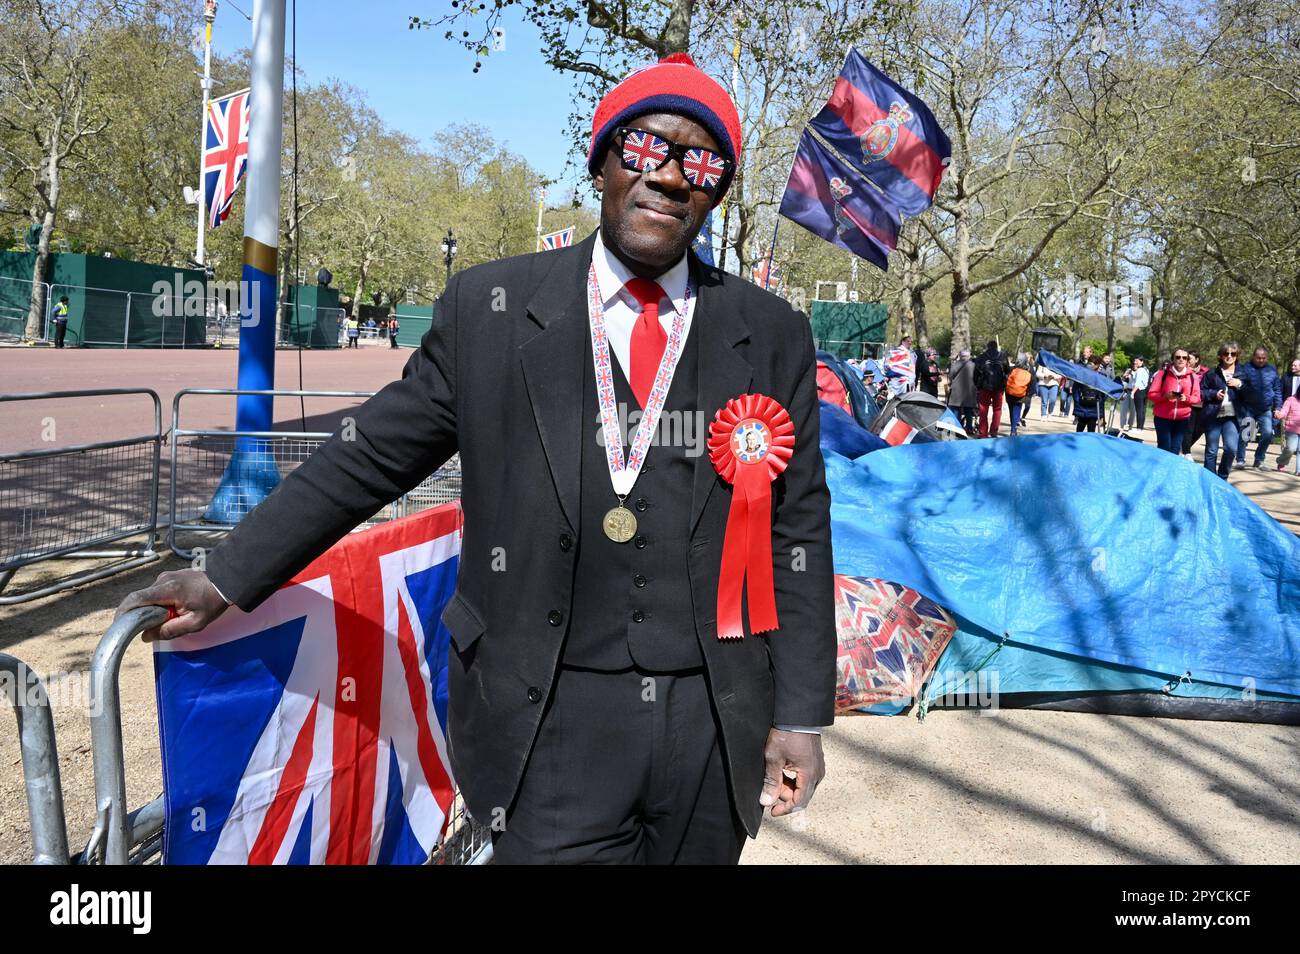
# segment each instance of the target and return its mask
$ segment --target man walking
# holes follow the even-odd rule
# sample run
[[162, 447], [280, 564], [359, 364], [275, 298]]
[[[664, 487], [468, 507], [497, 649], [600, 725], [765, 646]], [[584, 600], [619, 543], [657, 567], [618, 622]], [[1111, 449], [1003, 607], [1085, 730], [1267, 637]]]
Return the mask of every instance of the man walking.
[[1240, 367], [1238, 374], [1243, 383], [1240, 394], [1239, 419], [1242, 423], [1243, 436], [1239, 441], [1237, 449], [1237, 466], [1245, 466], [1248, 440], [1243, 434], [1250, 433], [1248, 422], [1253, 422], [1253, 433], [1257, 442], [1253, 466], [1259, 470], [1265, 469], [1267, 453], [1274, 434], [1274, 414], [1282, 406], [1283, 398], [1280, 378], [1275, 367], [1268, 363], [1268, 350], [1262, 346], [1254, 350], [1251, 361]]
[[[828, 496], [819, 446], [815, 351], [808, 321], [775, 295], [701, 263], [688, 249], [710, 210], [722, 200], [741, 157], [741, 123], [727, 92], [680, 53], [624, 79], [599, 102], [593, 122], [588, 167], [601, 200], [600, 230], [573, 247], [479, 265], [456, 274], [434, 308], [431, 328], [397, 380], [357, 410], [354, 440], [334, 436], [208, 555], [207, 571], [170, 572], [123, 604], [162, 603], [180, 611], [158, 634], [166, 639], [199, 629], [225, 609], [225, 599], [251, 610], [323, 549], [460, 452], [465, 526], [457, 590], [442, 617], [453, 642], [448, 661], [450, 758], [472, 816], [505, 824], [492, 835], [501, 862], [734, 863], [768, 807], [778, 816], [804, 808], [825, 771], [818, 729], [833, 721], [836, 649]], [[793, 423], [793, 452], [773, 489], [771, 511], [749, 517], [771, 521], [771, 588], [749, 576], [750, 617], [772, 595], [778, 628], [755, 633], [718, 584], [734, 491], [705, 452], [651, 440], [660, 414], [691, 415], [706, 423], [743, 394], [771, 397]], [[764, 456], [780, 417], [736, 423], [725, 453]], [[644, 413], [626, 456], [618, 405]]]
[[[974, 372], [979, 411], [979, 438], [997, 437], [1000, 427], [1003, 397], [1010, 368], [1009, 359], [999, 349], [996, 341], [991, 340], [986, 343], [986, 348], [976, 361]], [[992, 411], [992, 424], [990, 429], [989, 418], [990, 407]]]

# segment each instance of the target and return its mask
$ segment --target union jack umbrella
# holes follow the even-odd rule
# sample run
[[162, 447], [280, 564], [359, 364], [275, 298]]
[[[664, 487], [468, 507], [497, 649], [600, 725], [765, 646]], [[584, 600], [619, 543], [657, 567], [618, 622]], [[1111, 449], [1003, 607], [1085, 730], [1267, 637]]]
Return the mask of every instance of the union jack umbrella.
[[543, 250], [554, 250], [559, 248], [571, 246], [573, 242], [575, 227], [572, 226], [540, 237]]
[[216, 228], [228, 217], [235, 192], [247, 169], [249, 134], [249, 90], [245, 89], [210, 103], [207, 120], [203, 168], [209, 228]]

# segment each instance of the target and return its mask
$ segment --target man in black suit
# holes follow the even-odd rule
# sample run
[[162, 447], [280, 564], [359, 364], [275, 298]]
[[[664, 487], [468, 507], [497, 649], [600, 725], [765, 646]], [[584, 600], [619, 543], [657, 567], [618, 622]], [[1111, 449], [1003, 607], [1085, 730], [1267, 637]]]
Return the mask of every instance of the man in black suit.
[[[332, 543], [460, 452], [465, 526], [457, 591], [442, 616], [454, 646], [449, 659], [449, 747], [455, 775], [473, 817], [492, 825], [497, 859], [506, 862], [735, 863], [747, 835], [756, 835], [765, 806], [779, 816], [804, 808], [825, 771], [818, 729], [833, 722], [836, 650], [828, 496], [819, 449], [814, 347], [807, 320], [778, 297], [699, 262], [688, 250], [710, 208], [719, 203], [740, 158], [740, 122], [726, 93], [684, 56], [632, 74], [603, 100], [595, 115], [589, 165], [602, 202], [600, 230], [575, 247], [489, 263], [457, 274], [435, 308], [432, 326], [402, 375], [358, 410], [353, 441], [336, 435], [290, 476], [209, 555], [206, 572], [167, 573], [122, 604], [163, 603], [180, 612], [149, 637], [170, 638], [200, 629], [231, 602], [249, 611]], [[787, 409], [794, 425], [794, 455], [771, 487], [772, 572], [779, 629], [720, 640], [718, 584], [733, 489], [719, 478], [700, 439], [717, 410], [746, 392], [767, 395]], [[614, 399], [637, 413], [662, 405], [662, 420], [697, 421], [679, 441], [661, 428], [630, 490], [607, 461], [602, 414]], [[653, 393], [668, 371], [672, 385]]]

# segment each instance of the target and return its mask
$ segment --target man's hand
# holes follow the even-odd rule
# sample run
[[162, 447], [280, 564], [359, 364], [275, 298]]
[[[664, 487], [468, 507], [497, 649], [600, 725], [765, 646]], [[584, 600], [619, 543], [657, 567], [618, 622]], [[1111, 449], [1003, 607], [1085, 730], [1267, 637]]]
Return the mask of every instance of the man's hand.
[[773, 728], [769, 733], [765, 750], [765, 780], [759, 802], [765, 807], [771, 806], [772, 817], [778, 817], [800, 811], [806, 808], [825, 772], [825, 767], [820, 734], [785, 731]]
[[128, 594], [117, 609], [115, 619], [131, 609], [146, 605], [159, 605], [171, 608], [177, 614], [158, 627], [146, 631], [141, 635], [146, 642], [158, 639], [172, 639], [200, 631], [222, 614], [228, 605], [203, 571], [195, 570], [166, 571], [159, 575], [154, 585]]

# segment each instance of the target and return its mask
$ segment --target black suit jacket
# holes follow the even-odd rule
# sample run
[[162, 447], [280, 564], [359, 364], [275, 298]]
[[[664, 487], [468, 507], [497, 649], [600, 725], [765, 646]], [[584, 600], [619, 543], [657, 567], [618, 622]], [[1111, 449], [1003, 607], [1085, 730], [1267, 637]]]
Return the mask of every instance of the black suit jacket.
[[[488, 263], [456, 274], [434, 309], [432, 328], [396, 380], [358, 409], [354, 440], [334, 436], [291, 475], [208, 556], [208, 575], [230, 600], [249, 611], [343, 535], [460, 452], [465, 526], [457, 591], [442, 616], [455, 647], [449, 662], [449, 745], [456, 778], [474, 817], [486, 820], [512, 803], [553, 682], [572, 605], [578, 547], [584, 350], [590, 348], [585, 286], [595, 235], [572, 247]], [[813, 340], [807, 319], [776, 296], [690, 257], [697, 292], [692, 334], [698, 334], [699, 405], [709, 415], [742, 392], [766, 393], [788, 408], [796, 429], [796, 452], [774, 487], [773, 559], [780, 631], [723, 643], [716, 634], [716, 590], [731, 489], [717, 477], [706, 452], [696, 459], [692, 495], [678, 502], [692, 524], [688, 557], [693, 615], [722, 732], [735, 804], [751, 835], [759, 828], [764, 742], [773, 723], [825, 726], [833, 721], [836, 646], [828, 495], [820, 450]], [[613, 500], [610, 486], [593, 489]]]

